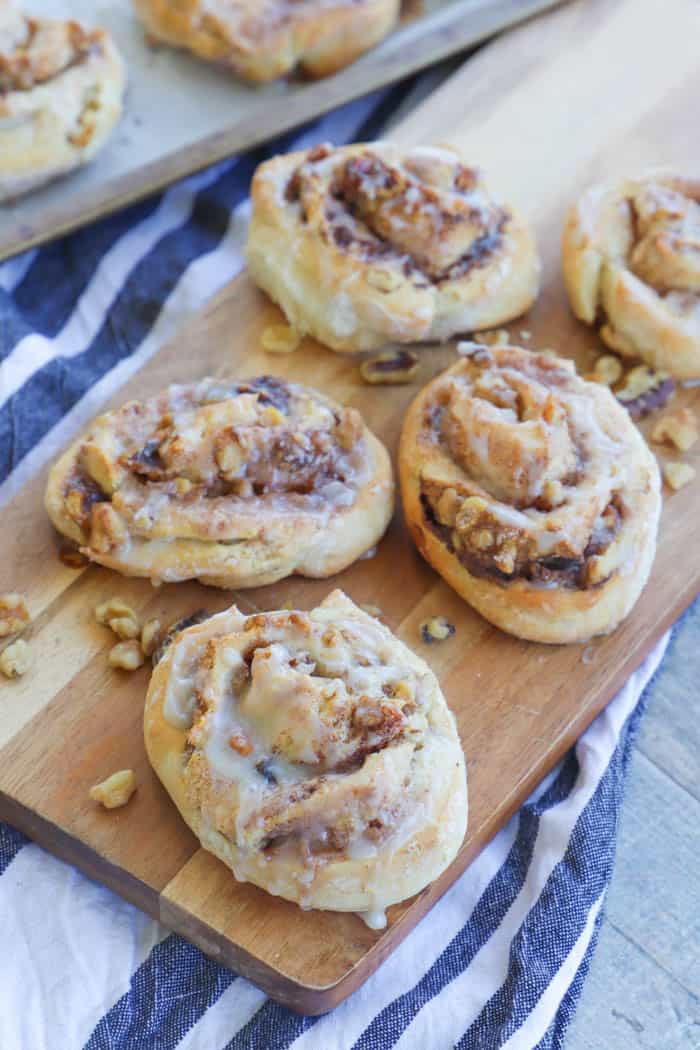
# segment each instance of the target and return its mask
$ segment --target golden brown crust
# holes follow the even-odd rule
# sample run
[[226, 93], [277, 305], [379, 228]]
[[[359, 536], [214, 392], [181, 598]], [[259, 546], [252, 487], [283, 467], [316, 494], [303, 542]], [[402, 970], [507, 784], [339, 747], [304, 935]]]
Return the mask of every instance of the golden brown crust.
[[[488, 195], [477, 170], [465, 166], [454, 151], [424, 147], [404, 150], [389, 142], [335, 148], [323, 147], [273, 158], [258, 168], [252, 183], [252, 215], [247, 247], [248, 266], [253, 279], [282, 307], [291, 325], [338, 351], [372, 350], [392, 342], [440, 340], [512, 319], [530, 306], [538, 292], [539, 262], [531, 231], [510, 206], [497, 205]], [[275, 249], [284, 242], [284, 254]]]
[[307, 76], [324, 77], [347, 65], [376, 44], [392, 29], [398, 17], [400, 0], [249, 0], [175, 0], [134, 0], [135, 7], [148, 33], [154, 38], [188, 50], [206, 60], [223, 65], [244, 78], [259, 82], [269, 81], [292, 72], [298, 65]]
[[79, 545], [88, 558], [121, 572], [167, 582], [194, 578], [221, 587], [247, 587], [273, 582], [293, 573], [316, 577], [328, 576], [348, 566], [381, 538], [393, 511], [393, 482], [388, 454], [355, 410], [344, 408], [310, 388], [269, 377], [246, 380], [205, 379], [196, 384], [174, 387], [144, 402], [133, 401], [96, 419], [89, 432], [65, 452], [49, 475], [45, 507], [57, 529]]
[[478, 347], [421, 391], [406, 416], [400, 442], [399, 463], [402, 496], [409, 529], [421, 553], [458, 593], [487, 619], [508, 632], [530, 640], [549, 643], [580, 642], [613, 629], [628, 614], [646, 582], [654, 556], [660, 506], [660, 484], [657, 463], [628, 415], [606, 388], [578, 377], [570, 361], [511, 347]]
[[105, 144], [121, 114], [125, 80], [123, 65], [109, 34], [100, 29], [88, 30], [75, 22], [24, 17], [9, 3], [0, 12], [0, 201], [9, 200], [89, 161]]
[[601, 323], [600, 334], [606, 344], [624, 356], [639, 357], [655, 368], [681, 378], [700, 377], [700, 180], [670, 174], [652, 173], [589, 188], [569, 211], [562, 238], [562, 259], [565, 281], [575, 315], [589, 324]]
[[149, 759], [183, 817], [204, 845], [232, 868], [237, 877], [307, 907], [374, 913], [421, 890], [450, 863], [462, 842], [467, 820], [466, 772], [454, 719], [428, 666], [340, 591], [334, 591], [311, 614], [293, 611], [245, 616], [234, 607], [180, 634], [154, 672], [145, 705], [145, 741]]

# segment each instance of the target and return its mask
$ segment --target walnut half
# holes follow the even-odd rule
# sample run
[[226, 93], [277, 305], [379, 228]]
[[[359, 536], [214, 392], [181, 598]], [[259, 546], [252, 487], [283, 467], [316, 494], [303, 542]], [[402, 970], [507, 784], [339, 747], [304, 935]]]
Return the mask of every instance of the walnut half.
[[362, 362], [360, 366], [360, 373], [363, 380], [372, 385], [397, 385], [409, 383], [416, 377], [419, 369], [419, 362], [418, 355], [412, 351], [403, 348], [385, 351]]
[[0, 638], [7, 637], [21, 632], [28, 626], [31, 620], [24, 597], [17, 593], [7, 593], [0, 596]]
[[130, 769], [125, 769], [116, 772], [100, 783], [89, 789], [89, 796], [92, 800], [100, 803], [107, 809], [119, 808], [126, 805], [136, 790], [136, 779], [134, 771]]

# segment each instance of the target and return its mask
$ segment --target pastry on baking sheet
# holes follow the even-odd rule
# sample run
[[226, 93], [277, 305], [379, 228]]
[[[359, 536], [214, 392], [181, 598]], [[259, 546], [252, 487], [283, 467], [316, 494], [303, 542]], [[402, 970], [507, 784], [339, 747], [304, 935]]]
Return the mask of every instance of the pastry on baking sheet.
[[546, 643], [581, 642], [614, 629], [630, 611], [647, 581], [654, 556], [660, 508], [660, 483], [657, 463], [627, 412], [606, 387], [579, 378], [571, 361], [510, 346], [480, 347], [470, 344], [459, 362], [428, 384], [414, 401], [404, 421], [399, 454], [401, 491], [409, 529], [421, 553], [458, 593], [490, 622], [518, 637]]
[[383, 909], [418, 892], [448, 867], [462, 843], [468, 818], [465, 762], [453, 716], [429, 667], [382, 625], [336, 589], [312, 612], [279, 611], [247, 616], [234, 607], [180, 633], [153, 672], [145, 707], [145, 742], [150, 762], [184, 818], [204, 846], [232, 868], [236, 877], [308, 908], [358, 912], [371, 926], [384, 926]]
[[188, 385], [172, 386], [156, 397], [129, 403], [96, 419], [88, 432], [63, 454], [49, 475], [45, 507], [57, 529], [78, 544], [87, 558], [121, 572], [167, 582], [193, 579], [224, 588], [263, 585], [293, 574], [323, 578], [347, 567], [381, 538], [393, 511], [393, 479], [388, 453], [354, 409], [346, 408], [310, 388], [269, 376], [246, 380], [207, 379]]
[[338, 351], [374, 350], [389, 342], [435, 341], [505, 322], [526, 310], [537, 295], [540, 267], [532, 232], [514, 210], [492, 200], [477, 169], [466, 166], [452, 150], [423, 147], [405, 149], [388, 142], [335, 148], [323, 146], [274, 158], [258, 167], [252, 183], [252, 216], [246, 252], [251, 276], [284, 311], [291, 325]]
[[121, 114], [125, 80], [123, 64], [109, 34], [101, 29], [86, 29], [77, 22], [35, 18], [22, 15], [11, 2], [0, 4], [0, 201], [10, 200], [90, 161], [107, 141]]
[[655, 369], [668, 372], [679, 378], [700, 378], [700, 179], [667, 173], [650, 173], [590, 187], [569, 210], [562, 241], [562, 258], [565, 281], [575, 315], [589, 324], [600, 324], [600, 334], [607, 345], [625, 357], [641, 358]]
[[202, 58], [225, 66], [244, 78], [259, 82], [269, 81], [291, 72], [298, 67], [309, 77], [323, 77], [347, 65], [382, 39], [397, 22], [401, 0], [134, 0], [136, 10], [151, 37], [188, 50]]

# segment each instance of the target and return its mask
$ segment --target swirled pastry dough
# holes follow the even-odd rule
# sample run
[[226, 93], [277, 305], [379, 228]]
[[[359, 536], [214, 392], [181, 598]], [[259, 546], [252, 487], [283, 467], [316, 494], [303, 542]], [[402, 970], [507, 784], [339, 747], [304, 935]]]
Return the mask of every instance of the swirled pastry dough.
[[660, 483], [657, 463], [626, 411], [606, 388], [578, 377], [571, 361], [510, 347], [479, 347], [421, 390], [406, 416], [399, 453], [402, 496], [409, 528], [424, 558], [484, 617], [506, 631], [527, 639], [549, 643], [582, 641], [614, 629], [632, 608], [647, 580], [654, 556], [660, 507]]
[[87, 30], [76, 22], [25, 17], [9, 2], [0, 5], [0, 201], [11, 199], [87, 162], [103, 147], [121, 114], [125, 80], [122, 62], [109, 35], [102, 29]]
[[338, 351], [373, 350], [391, 341], [406, 342], [436, 340], [505, 322], [529, 308], [537, 293], [540, 269], [533, 236], [512, 207], [498, 204], [489, 196], [479, 174], [452, 151], [425, 147], [406, 150], [387, 142], [337, 148], [321, 147], [274, 158], [259, 167], [252, 183], [252, 215], [247, 248], [250, 275], [283, 309], [291, 325]]
[[271, 377], [237, 381], [206, 379], [193, 385], [175, 386], [148, 400], [131, 402], [96, 419], [88, 433], [67, 450], [49, 474], [46, 507], [57, 529], [79, 544], [88, 558], [121, 572], [169, 582], [195, 578], [220, 587], [244, 587], [270, 583], [293, 573], [320, 578], [342, 570], [376, 543], [385, 530], [393, 510], [393, 480], [386, 448], [369, 432], [356, 410], [342, 407], [314, 390]]
[[187, 49], [203, 59], [224, 65], [240, 76], [258, 82], [269, 81], [291, 72], [298, 66], [309, 77], [323, 77], [347, 65], [382, 39], [396, 23], [401, 0], [133, 0], [149, 35], [178, 47]]
[[371, 924], [383, 925], [383, 909], [416, 893], [445, 869], [457, 852], [466, 830], [467, 802], [465, 764], [453, 716], [429, 667], [386, 629], [336, 589], [312, 612], [273, 612], [246, 617], [234, 607], [179, 635], [153, 673], [145, 708], [145, 741], [150, 762], [186, 821], [203, 845], [231, 868], [237, 877], [308, 908], [363, 912]]
[[639, 357], [659, 371], [666, 371], [679, 378], [700, 377], [700, 180], [669, 174], [650, 174], [592, 187], [571, 207], [563, 234], [562, 255], [565, 281], [575, 315], [590, 324], [601, 323], [600, 334], [606, 344], [624, 356]]

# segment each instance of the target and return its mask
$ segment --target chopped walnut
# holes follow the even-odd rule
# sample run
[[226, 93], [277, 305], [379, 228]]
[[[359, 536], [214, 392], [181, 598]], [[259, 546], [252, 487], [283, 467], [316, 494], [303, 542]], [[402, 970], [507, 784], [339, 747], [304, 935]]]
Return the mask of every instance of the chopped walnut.
[[404, 349], [398, 349], [383, 352], [362, 362], [360, 366], [360, 373], [364, 381], [373, 385], [398, 385], [411, 382], [417, 374], [419, 369], [419, 362], [418, 355], [412, 351]]
[[253, 751], [253, 744], [243, 733], [233, 733], [228, 742], [231, 749], [239, 754], [245, 756], [249, 754]]
[[493, 330], [483, 331], [473, 333], [474, 340], [481, 344], [495, 346], [508, 345], [510, 341], [510, 334], [508, 330], [503, 328]]
[[0, 671], [6, 678], [15, 678], [24, 675], [31, 667], [33, 660], [31, 650], [27, 642], [22, 639], [18, 639], [6, 647], [0, 654]]
[[130, 639], [118, 643], [110, 650], [108, 661], [111, 667], [130, 671], [134, 671], [143, 665], [144, 661], [144, 654], [140, 644], [136, 639]]
[[31, 620], [25, 600], [22, 595], [15, 593], [7, 593], [0, 596], [0, 638], [7, 637], [22, 631], [28, 626]]
[[678, 490], [688, 484], [695, 476], [696, 472], [694, 468], [688, 464], [676, 461], [665, 463], [662, 469], [665, 480], [671, 489]]
[[624, 369], [618, 357], [612, 355], [601, 355], [596, 361], [592, 372], [587, 374], [586, 378], [592, 381], [611, 386], [619, 381], [622, 377]]
[[420, 632], [422, 640], [428, 644], [443, 641], [452, 636], [455, 632], [455, 627], [443, 616], [434, 616], [420, 624]]
[[659, 420], [651, 431], [651, 440], [658, 443], [669, 442], [681, 451], [688, 451], [697, 441], [699, 436], [696, 417], [692, 410], [688, 408], [681, 408]]
[[100, 803], [107, 809], [119, 808], [126, 805], [136, 790], [136, 779], [134, 771], [130, 769], [124, 769], [114, 773], [102, 782], [89, 789], [89, 796], [92, 800]]
[[63, 544], [59, 550], [59, 558], [62, 563], [70, 568], [77, 569], [81, 569], [85, 567], [89, 564], [89, 559], [79, 551], [80, 550], [70, 544]]
[[618, 400], [622, 402], [628, 410], [633, 418], [638, 418], [664, 405], [674, 391], [675, 385], [668, 373], [656, 372], [645, 365], [637, 365], [629, 370], [624, 376], [621, 385], [617, 385], [613, 391]]
[[117, 636], [123, 639], [136, 639], [140, 633], [140, 628], [137, 615], [133, 609], [121, 599], [115, 597], [97, 606], [95, 613], [97, 622], [109, 627]]
[[263, 330], [261, 339], [261, 343], [264, 350], [270, 353], [292, 353], [298, 348], [300, 341], [300, 335], [291, 326], [283, 324], [279, 324], [269, 326]]
[[162, 638], [162, 629], [160, 620], [157, 618], [150, 618], [144, 624], [141, 633], [141, 648], [146, 656], [151, 656], [160, 643]]

